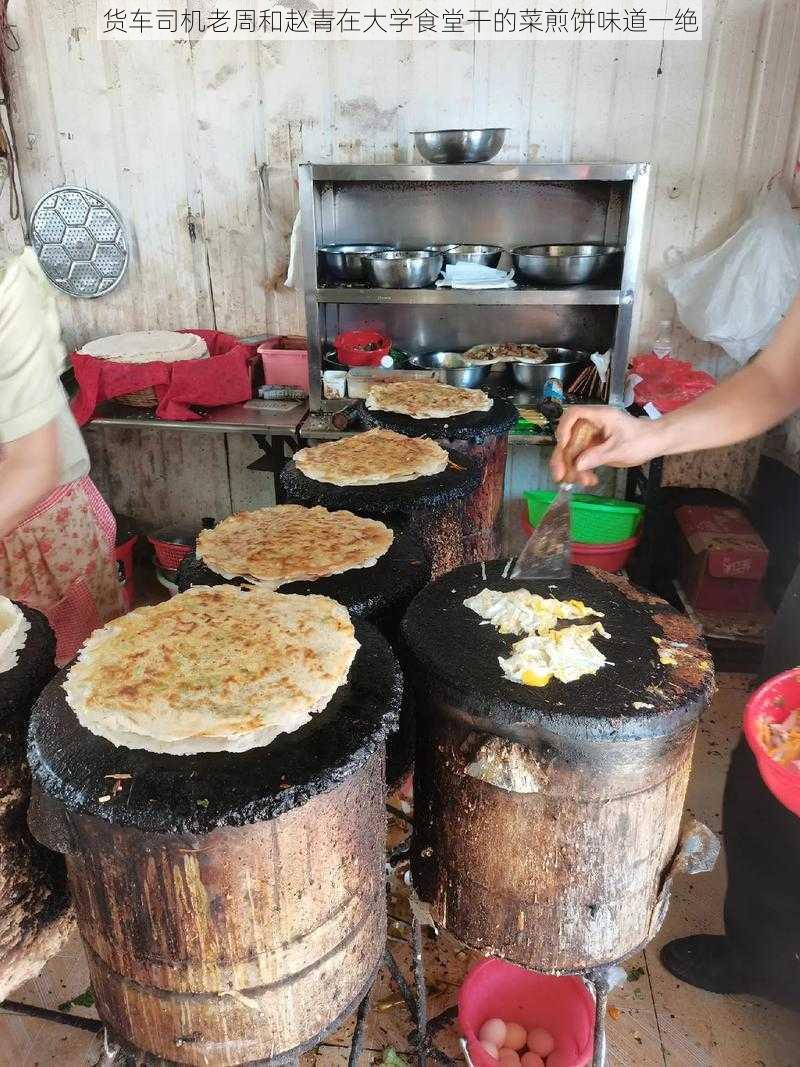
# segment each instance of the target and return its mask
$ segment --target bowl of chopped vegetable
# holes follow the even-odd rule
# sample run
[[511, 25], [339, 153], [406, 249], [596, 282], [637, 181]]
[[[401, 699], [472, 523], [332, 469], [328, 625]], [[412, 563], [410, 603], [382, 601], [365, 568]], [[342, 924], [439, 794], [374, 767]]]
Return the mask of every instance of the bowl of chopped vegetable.
[[769, 679], [753, 693], [746, 707], [744, 718], [744, 734], [755, 756], [759, 770], [766, 786], [781, 803], [796, 815], [800, 816], [800, 668], [794, 668]]

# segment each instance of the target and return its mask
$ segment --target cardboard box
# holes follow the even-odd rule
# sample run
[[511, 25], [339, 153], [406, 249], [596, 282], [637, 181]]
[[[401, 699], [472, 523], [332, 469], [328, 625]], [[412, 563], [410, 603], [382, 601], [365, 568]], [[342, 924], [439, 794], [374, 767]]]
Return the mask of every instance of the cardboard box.
[[679, 565], [679, 577], [690, 603], [699, 610], [716, 611], [753, 611], [761, 604], [761, 585], [769, 560], [769, 550], [740, 509], [694, 506], [682, 506], [675, 513], [681, 534], [681, 555]]

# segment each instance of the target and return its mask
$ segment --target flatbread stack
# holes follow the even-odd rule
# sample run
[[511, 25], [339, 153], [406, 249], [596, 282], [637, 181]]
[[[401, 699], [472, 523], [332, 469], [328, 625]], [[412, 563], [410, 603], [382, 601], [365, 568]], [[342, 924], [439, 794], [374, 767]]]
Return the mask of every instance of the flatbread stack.
[[30, 629], [30, 624], [21, 610], [14, 602], [4, 596], [0, 596], [0, 674], [12, 669], [16, 666], [19, 660], [19, 655], [25, 645], [27, 635]]
[[247, 591], [228, 584], [215, 587], [195, 587], [161, 604], [136, 610], [96, 631], [84, 645], [64, 684], [68, 702], [82, 726], [116, 745], [178, 755], [224, 751], [240, 752], [270, 744], [278, 735], [295, 731], [328, 705], [337, 688], [344, 683], [359, 646], [346, 608], [327, 597], [291, 595], [258, 589]]
[[436, 382], [415, 381], [378, 383], [370, 389], [365, 402], [368, 409], [403, 414], [415, 419], [444, 418], [475, 412], [484, 412], [491, 409], [493, 401], [486, 393], [479, 389], [460, 388]]
[[413, 439], [389, 430], [373, 429], [353, 436], [303, 449], [295, 453], [294, 460], [299, 471], [310, 479], [342, 486], [363, 486], [410, 481], [417, 478], [439, 474], [447, 467], [449, 457], [446, 451], [433, 441], [423, 438]]
[[242, 577], [263, 588], [274, 589], [284, 584], [301, 580], [314, 580], [358, 568], [373, 567], [393, 543], [394, 533], [382, 522], [357, 516], [348, 510], [332, 512], [321, 506], [310, 507], [288, 504], [231, 515], [211, 530], [204, 530], [198, 535], [196, 553], [212, 571], [227, 579]]
[[209, 358], [209, 352], [205, 341], [195, 334], [166, 331], [141, 331], [109, 336], [92, 341], [80, 349], [81, 353], [113, 362], [132, 364], [142, 364], [152, 362], [175, 362]]

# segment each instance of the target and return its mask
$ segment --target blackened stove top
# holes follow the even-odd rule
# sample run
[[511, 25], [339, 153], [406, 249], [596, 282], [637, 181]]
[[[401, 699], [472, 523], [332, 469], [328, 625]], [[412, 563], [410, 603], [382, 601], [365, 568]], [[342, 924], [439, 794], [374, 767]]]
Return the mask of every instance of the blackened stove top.
[[407, 514], [415, 510], [442, 506], [469, 496], [479, 486], [482, 471], [479, 465], [469, 457], [452, 452], [448, 466], [439, 474], [416, 478], [409, 481], [363, 486], [341, 486], [309, 478], [300, 471], [293, 462], [288, 463], [282, 472], [281, 479], [290, 501], [310, 505], [321, 505], [331, 510], [350, 510], [359, 515], [378, 517], [395, 513]]
[[[310, 581], [297, 581], [281, 586], [279, 592], [287, 594], [315, 594], [327, 596], [344, 605], [353, 617], [371, 621], [384, 617], [397, 604], [399, 611], [430, 579], [430, 566], [421, 547], [408, 535], [397, 533], [389, 549], [372, 567], [351, 569], [343, 573]], [[177, 574], [178, 589], [182, 593], [192, 586], [228, 584], [228, 580], [213, 571], [192, 552], [182, 561]], [[242, 584], [243, 579], [231, 579], [231, 584]]]
[[[695, 624], [667, 604], [615, 575], [595, 569], [574, 567], [571, 579], [558, 582], [534, 582], [502, 578], [509, 562], [505, 560], [485, 564], [485, 577], [480, 564], [459, 568], [431, 583], [412, 601], [401, 626], [401, 646], [411, 655], [406, 675], [417, 683], [433, 688], [448, 705], [461, 709], [468, 718], [485, 721], [486, 729], [529, 725], [551, 729], [560, 736], [580, 740], [631, 740], [665, 735], [698, 718], [714, 690], [714, 675], [709, 655]], [[525, 587], [547, 598], [578, 599], [605, 615], [601, 620], [611, 639], [596, 637], [594, 642], [610, 662], [596, 673], [565, 684], [554, 678], [541, 688], [506, 680], [497, 657], [509, 657], [511, 646], [524, 635], [502, 635], [462, 602], [486, 588], [506, 592]], [[677, 644], [676, 665], [662, 665], [654, 637]]]
[[[115, 824], [158, 833], [205, 833], [219, 826], [240, 826], [276, 817], [342, 782], [362, 766], [397, 725], [402, 691], [402, 678], [397, 660], [383, 637], [370, 624], [358, 621], [354, 627], [360, 644], [346, 684], [339, 688], [326, 708], [300, 729], [280, 736], [268, 746], [241, 753], [209, 753], [187, 756], [160, 754], [115, 745], [81, 726], [66, 700], [60, 674], [43, 692], [32, 713], [28, 754], [34, 780], [46, 795], [62, 802], [68, 810], [93, 815]], [[119, 793], [104, 804], [97, 798], [109, 794], [112, 774], [130, 774]]]
[[417, 419], [399, 413], [380, 410], [370, 410], [362, 403], [359, 413], [361, 420], [370, 428], [381, 428], [394, 431], [409, 437], [427, 437], [437, 440], [470, 440], [479, 442], [488, 437], [507, 434], [518, 420], [518, 410], [509, 400], [496, 398], [490, 410], [483, 412], [472, 412], [447, 418], [435, 418]]

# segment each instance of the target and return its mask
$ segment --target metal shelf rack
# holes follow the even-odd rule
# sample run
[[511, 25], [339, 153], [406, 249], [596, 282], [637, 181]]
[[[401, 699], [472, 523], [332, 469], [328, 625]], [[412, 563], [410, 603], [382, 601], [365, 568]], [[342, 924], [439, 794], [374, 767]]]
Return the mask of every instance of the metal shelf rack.
[[[310, 410], [327, 410], [320, 388], [324, 354], [338, 331], [369, 325], [386, 331], [400, 347], [415, 351], [430, 349], [463, 349], [474, 344], [498, 341], [525, 341], [612, 352], [610, 398], [613, 403], [622, 399], [640, 261], [651, 166], [647, 163], [578, 163], [574, 164], [372, 165], [303, 164], [300, 169], [301, 236], [310, 369]], [[615, 276], [592, 285], [563, 288], [544, 288], [522, 285], [510, 290], [376, 289], [354, 285], [328, 284], [318, 263], [317, 248], [330, 243], [386, 243], [408, 248], [445, 242], [487, 243], [510, 248], [518, 245], [558, 243], [605, 243], [625, 246], [621, 266]]]

